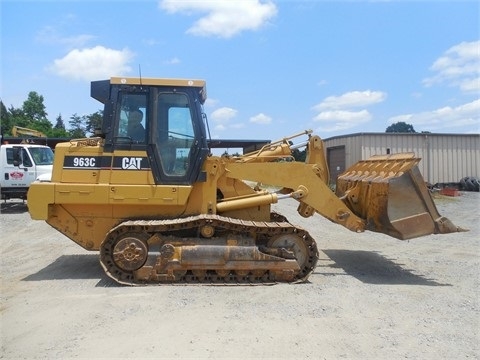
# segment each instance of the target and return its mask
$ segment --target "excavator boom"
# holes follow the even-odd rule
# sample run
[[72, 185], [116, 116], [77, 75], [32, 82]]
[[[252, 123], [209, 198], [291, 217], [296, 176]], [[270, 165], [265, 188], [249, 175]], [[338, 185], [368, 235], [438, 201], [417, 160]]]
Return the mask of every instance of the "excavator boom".
[[18, 137], [21, 135], [33, 137], [45, 137], [47, 136], [43, 133], [37, 130], [21, 127], [17, 126], [13, 126], [12, 130], [12, 134], [14, 137]]

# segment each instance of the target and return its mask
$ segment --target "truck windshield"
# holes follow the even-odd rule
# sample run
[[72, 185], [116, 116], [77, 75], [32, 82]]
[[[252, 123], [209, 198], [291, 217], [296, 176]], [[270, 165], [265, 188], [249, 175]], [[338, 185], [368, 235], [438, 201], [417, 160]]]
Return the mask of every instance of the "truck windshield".
[[46, 147], [36, 148], [38, 147], [31, 147], [33, 148], [29, 148], [29, 150], [36, 165], [52, 165], [53, 163], [53, 159], [54, 155], [52, 150], [50, 148]]

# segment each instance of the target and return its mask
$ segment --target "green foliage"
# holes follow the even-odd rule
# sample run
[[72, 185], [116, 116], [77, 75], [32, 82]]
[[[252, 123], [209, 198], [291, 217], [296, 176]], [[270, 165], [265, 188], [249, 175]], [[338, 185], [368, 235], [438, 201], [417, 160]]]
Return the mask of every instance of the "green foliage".
[[28, 126], [30, 122], [21, 108], [17, 109], [12, 106], [8, 109], [11, 126], [7, 131], [11, 131], [11, 127], [15, 126], [28, 127]]
[[60, 113], [56, 119], [56, 123], [54, 127], [54, 129], [65, 130], [65, 126], [61, 115]]
[[295, 161], [304, 162], [306, 158], [306, 149], [305, 149], [301, 151], [297, 149], [294, 149], [292, 152], [292, 156], [294, 157]]
[[29, 119], [34, 122], [44, 120], [47, 118], [47, 114], [43, 96], [34, 91], [29, 92], [27, 100], [24, 101], [22, 108], [23, 112], [27, 119]]
[[12, 126], [11, 123], [11, 117], [4, 104], [3, 101], [0, 101], [0, 117], [1, 133], [5, 135], [8, 131], [9, 128], [10, 130]]
[[228, 150], [225, 150], [222, 154], [221, 156], [230, 157], [238, 157], [242, 156], [238, 151], [232, 154], [229, 154]]
[[69, 124], [70, 126], [69, 135], [73, 138], [82, 138], [86, 137], [85, 121], [85, 117], [81, 117], [75, 113], [70, 118]]
[[12, 136], [12, 127], [17, 126], [27, 128], [39, 131], [51, 138], [65, 138], [63, 137], [81, 138], [94, 134], [96, 128], [101, 128], [103, 114], [101, 110], [89, 115], [80, 116], [75, 113], [72, 115], [69, 122], [70, 128], [66, 129], [64, 121], [60, 113], [55, 120], [55, 127], [48, 117], [43, 96], [34, 91], [30, 91], [26, 100], [23, 103], [21, 108], [16, 108], [12, 106], [7, 109], [3, 102], [0, 100], [0, 115], [1, 133], [5, 136]]
[[86, 132], [91, 134], [95, 134], [95, 130], [100, 129], [101, 129], [102, 125], [103, 115], [103, 111], [98, 111], [94, 113], [89, 115], [85, 116], [86, 122]]
[[388, 133], [416, 133], [416, 132], [411, 124], [408, 124], [404, 122], [397, 122], [387, 127], [385, 132]]

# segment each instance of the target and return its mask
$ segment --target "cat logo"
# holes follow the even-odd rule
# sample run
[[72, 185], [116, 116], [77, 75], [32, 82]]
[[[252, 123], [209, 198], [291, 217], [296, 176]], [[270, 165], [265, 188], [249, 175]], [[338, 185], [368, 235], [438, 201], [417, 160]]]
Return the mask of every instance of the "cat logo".
[[122, 159], [122, 169], [136, 170], [140, 170], [141, 168], [141, 162], [142, 158], [140, 157], [125, 157], [123, 158]]

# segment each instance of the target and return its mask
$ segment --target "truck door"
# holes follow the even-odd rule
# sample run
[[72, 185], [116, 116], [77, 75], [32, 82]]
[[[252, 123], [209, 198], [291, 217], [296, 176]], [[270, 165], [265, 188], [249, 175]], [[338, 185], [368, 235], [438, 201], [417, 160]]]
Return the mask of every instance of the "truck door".
[[15, 146], [6, 148], [6, 159], [3, 177], [2, 186], [14, 188], [21, 188], [28, 187], [32, 181], [36, 179], [36, 174], [34, 162], [26, 148], [18, 146]]

